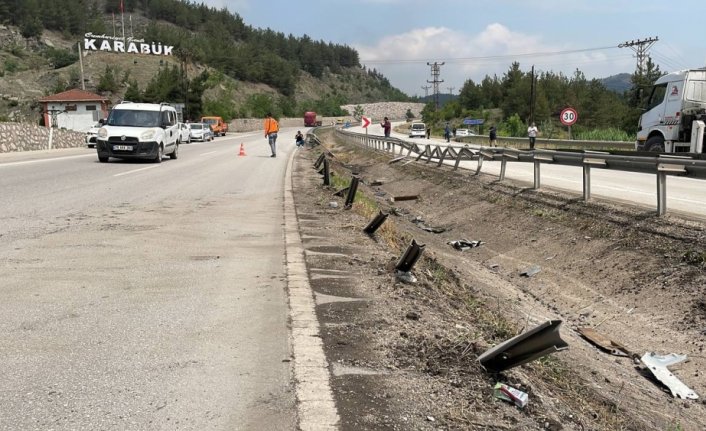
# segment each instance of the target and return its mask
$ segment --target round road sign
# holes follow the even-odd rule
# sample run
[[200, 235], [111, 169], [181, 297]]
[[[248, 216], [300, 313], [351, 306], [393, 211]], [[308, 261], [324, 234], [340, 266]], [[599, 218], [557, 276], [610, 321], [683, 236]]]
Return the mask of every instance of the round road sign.
[[561, 111], [560, 120], [563, 125], [570, 126], [576, 123], [578, 116], [577, 111], [573, 108], [566, 108]]

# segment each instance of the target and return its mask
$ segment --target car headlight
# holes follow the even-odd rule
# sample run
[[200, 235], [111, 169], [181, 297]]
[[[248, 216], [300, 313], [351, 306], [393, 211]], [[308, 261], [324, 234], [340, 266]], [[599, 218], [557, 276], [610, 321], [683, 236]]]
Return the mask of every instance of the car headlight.
[[153, 128], [144, 132], [140, 135], [140, 141], [150, 141], [154, 139], [156, 134], [156, 132]]
[[106, 128], [100, 128], [97, 134], [98, 137], [103, 139], [107, 138], [108, 134], [108, 132]]

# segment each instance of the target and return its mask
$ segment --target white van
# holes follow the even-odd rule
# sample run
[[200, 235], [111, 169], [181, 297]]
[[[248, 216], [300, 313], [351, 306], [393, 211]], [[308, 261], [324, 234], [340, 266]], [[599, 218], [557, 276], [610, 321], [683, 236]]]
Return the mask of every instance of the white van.
[[409, 137], [411, 138], [416, 137], [422, 137], [422, 138], [426, 136], [426, 128], [424, 123], [418, 122], [416, 122], [411, 125], [409, 133]]
[[97, 131], [96, 146], [99, 161], [103, 163], [108, 162], [110, 157], [125, 159], [148, 159], [160, 164], [163, 156], [168, 155], [173, 159], [177, 159], [180, 140], [177, 113], [174, 107], [164, 104], [122, 102], [116, 105], [111, 111], [104, 125]]

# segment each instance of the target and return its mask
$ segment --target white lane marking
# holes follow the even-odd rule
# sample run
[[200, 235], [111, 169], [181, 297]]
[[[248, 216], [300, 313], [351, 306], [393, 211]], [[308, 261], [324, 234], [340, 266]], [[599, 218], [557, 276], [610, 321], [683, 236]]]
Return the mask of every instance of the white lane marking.
[[117, 177], [125, 175], [142, 171], [159, 167], [161, 164], [158, 165], [150, 166], [142, 168], [132, 170], [120, 173], [113, 175], [113, 177]]
[[213, 151], [208, 152], [204, 153], [198, 155], [201, 156], [212, 154], [218, 152], [214, 150], [215, 151]]
[[20, 165], [40, 163], [47, 162], [64, 160], [71, 159], [87, 157], [96, 157], [96, 154], [85, 154], [83, 155], [69, 156], [52, 158], [23, 161], [16, 162], [0, 163], [0, 167], [16, 166]]

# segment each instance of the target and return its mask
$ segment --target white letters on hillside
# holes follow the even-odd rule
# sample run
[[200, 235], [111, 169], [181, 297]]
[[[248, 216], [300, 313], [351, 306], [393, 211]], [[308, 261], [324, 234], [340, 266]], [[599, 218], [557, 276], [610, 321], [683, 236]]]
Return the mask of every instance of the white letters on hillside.
[[123, 38], [104, 35], [95, 35], [89, 32], [84, 35], [84, 50], [88, 50], [112, 52], [159, 55], [172, 56], [173, 46], [162, 45], [161, 43], [145, 43], [143, 39], [137, 39], [130, 37]]

